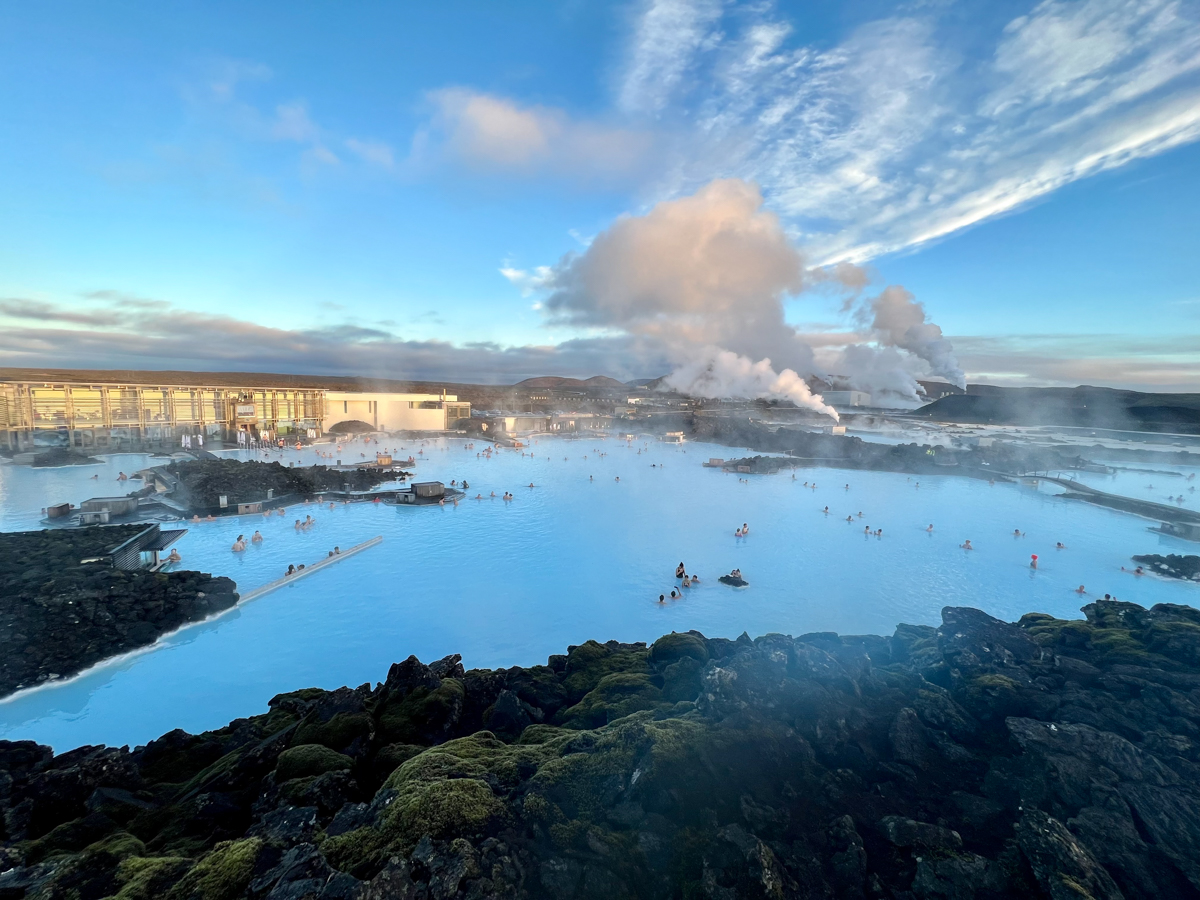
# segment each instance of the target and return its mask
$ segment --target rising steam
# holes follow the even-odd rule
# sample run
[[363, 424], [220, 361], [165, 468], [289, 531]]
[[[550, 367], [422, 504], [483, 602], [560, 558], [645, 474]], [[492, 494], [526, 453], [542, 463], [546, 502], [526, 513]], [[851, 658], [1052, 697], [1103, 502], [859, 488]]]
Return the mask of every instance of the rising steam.
[[[785, 304], [815, 285], [858, 295], [869, 280], [868, 271], [847, 263], [811, 270], [774, 213], [764, 208], [761, 193], [755, 185], [736, 179], [712, 181], [693, 195], [659, 203], [642, 216], [621, 216], [580, 254], [567, 254], [556, 265], [537, 272], [537, 288], [549, 292], [543, 306], [552, 322], [629, 335], [658, 343], [677, 366], [666, 381], [671, 387], [693, 396], [789, 399], [802, 407], [837, 417], [819, 395], [812, 394], [803, 377], [821, 374], [812, 348], [785, 318]], [[928, 321], [923, 307], [904, 289], [894, 285], [859, 307], [855, 317], [871, 342], [849, 333], [838, 363], [847, 369], [837, 374], [851, 386], [916, 401], [918, 390], [913, 368], [963, 384], [963, 375], [939, 327]], [[529, 285], [528, 273], [508, 268], [503, 274], [519, 286]]]
[[804, 380], [792, 369], [784, 369], [777, 374], [772, 367], [770, 359], [765, 358], [756, 363], [746, 357], [715, 347], [707, 347], [702, 350], [697, 357], [681, 365], [664, 380], [665, 386], [690, 396], [710, 398], [756, 398], [790, 400], [798, 406], [839, 419], [838, 413], [818, 395], [814, 395]]

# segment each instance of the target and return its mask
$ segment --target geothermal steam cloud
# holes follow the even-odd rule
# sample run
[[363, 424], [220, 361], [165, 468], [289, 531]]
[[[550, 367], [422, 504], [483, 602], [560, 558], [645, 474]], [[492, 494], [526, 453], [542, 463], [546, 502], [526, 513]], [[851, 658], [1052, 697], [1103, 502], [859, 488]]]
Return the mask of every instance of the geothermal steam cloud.
[[[583, 254], [568, 254], [538, 277], [538, 285], [549, 293], [543, 307], [554, 322], [653, 339], [659, 342], [675, 367], [667, 384], [695, 396], [789, 399], [802, 406], [833, 415], [832, 409], [809, 391], [803, 376], [822, 373], [812, 348], [785, 319], [785, 303], [817, 283], [833, 283], [856, 295], [867, 282], [865, 270], [847, 263], [810, 271], [775, 214], [765, 209], [757, 186], [737, 179], [713, 181], [691, 196], [659, 203], [643, 216], [623, 216], [597, 237]], [[939, 327], [926, 321], [924, 309], [902, 288], [891, 286], [856, 312], [868, 329], [868, 344], [849, 334], [838, 364], [852, 387], [916, 398], [912, 363], [959, 382], [963, 376]], [[514, 280], [526, 273], [505, 271]]]

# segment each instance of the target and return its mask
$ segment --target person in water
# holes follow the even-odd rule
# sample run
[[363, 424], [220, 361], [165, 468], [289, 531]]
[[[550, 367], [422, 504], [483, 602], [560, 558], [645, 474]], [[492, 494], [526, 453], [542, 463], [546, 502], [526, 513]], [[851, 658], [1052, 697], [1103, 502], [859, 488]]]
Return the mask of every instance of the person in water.
[[930, 523], [927, 528], [927, 532], [932, 532], [934, 529], [934, 524]]
[[677, 567], [675, 571], [675, 578], [682, 578], [685, 576], [686, 572], [685, 566], [682, 560]]
[[287, 577], [292, 575], [295, 574], [296, 570], [295, 566], [290, 564], [286, 573]]
[[671, 598], [675, 599], [677, 598], [677, 594], [676, 590], [672, 589], [670, 593]]
[[335, 545], [334, 552], [333, 550], [334, 555], [341, 555], [340, 546]]
[[1066, 549], [1065, 545], [1061, 542], [1057, 542], [1056, 545], [1056, 549], [1063, 550], [1061, 549]]
[[742, 530], [742, 532], [743, 536], [748, 535], [749, 530], [748, 525], [747, 523], [743, 523]]
[[255, 543], [259, 543], [263, 541], [263, 537], [260, 532], [256, 530], [252, 536], [251, 541]]
[[1084, 584], [1082, 584], [1074, 591], [1078, 594], [1082, 594], [1086, 593]]
[[971, 544], [971, 539], [966, 539], [962, 545], [960, 545], [961, 548], [967, 550], [972, 550], [973, 548]]
[[665, 601], [665, 596], [664, 594], [660, 594], [658, 600], [659, 603], [664, 603]]
[[682, 582], [682, 587], [689, 588], [691, 587], [691, 581], [689, 577], [685, 575]]
[[179, 550], [173, 548], [167, 559], [171, 562], [177, 562], [181, 561], [181, 556], [178, 551]]

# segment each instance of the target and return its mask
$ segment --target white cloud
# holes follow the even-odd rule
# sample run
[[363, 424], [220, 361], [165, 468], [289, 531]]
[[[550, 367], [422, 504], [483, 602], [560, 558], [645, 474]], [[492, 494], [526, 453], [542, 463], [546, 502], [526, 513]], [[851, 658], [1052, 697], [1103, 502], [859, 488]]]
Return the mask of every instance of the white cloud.
[[646, 165], [654, 138], [645, 130], [616, 127], [603, 123], [572, 118], [561, 109], [532, 105], [522, 105], [510, 99], [461, 88], [447, 88], [430, 94], [435, 110], [432, 121], [414, 138], [414, 157], [425, 154], [446, 155], [478, 171], [531, 175], [546, 173], [591, 179], [627, 179], [638, 175]]
[[270, 124], [270, 134], [274, 139], [306, 143], [315, 142], [319, 136], [319, 130], [309, 116], [307, 106], [302, 100], [276, 106], [274, 118]]
[[381, 141], [362, 140], [351, 137], [345, 140], [345, 146], [363, 160], [386, 169], [392, 169], [395, 163], [393, 150], [391, 146]]
[[650, 0], [642, 8], [618, 99], [626, 111], [671, 114], [689, 137], [676, 144], [685, 149], [658, 190], [660, 195], [686, 194], [715, 176], [735, 175], [761, 184], [769, 206], [778, 211], [818, 261], [860, 260], [929, 241], [1018, 207], [1070, 182], [1200, 138], [1200, 27], [1195, 8], [1175, 0], [1046, 0], [992, 33], [969, 33], [938, 18], [943, 10], [927, 6], [862, 25], [836, 46], [817, 48], [797, 43], [788, 24], [768, 2], [751, 7], [720, 7], [708, 1]]
[[[521, 291], [522, 296], [528, 296], [535, 292], [543, 289], [550, 285], [554, 276], [554, 272], [550, 266], [539, 266], [530, 271], [515, 268], [506, 265], [500, 268], [500, 273], [511, 283]], [[534, 309], [541, 309], [541, 303], [534, 304]]]

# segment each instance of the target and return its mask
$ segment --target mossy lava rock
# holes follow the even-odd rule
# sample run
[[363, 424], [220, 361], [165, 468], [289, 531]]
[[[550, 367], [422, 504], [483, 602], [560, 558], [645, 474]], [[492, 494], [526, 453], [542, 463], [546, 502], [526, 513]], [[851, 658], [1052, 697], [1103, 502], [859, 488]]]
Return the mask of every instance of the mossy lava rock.
[[1075, 622], [1034, 613], [1011, 625], [969, 608], [945, 608], [941, 627], [900, 625], [891, 637], [814, 634], [714, 640], [695, 632], [667, 635], [651, 645], [587, 642], [532, 668], [465, 671], [457, 655], [426, 665], [413, 657], [392, 666], [383, 684], [279, 694], [265, 713], [195, 737], [178, 730], [135, 750], [85, 746], [58, 756], [30, 742], [0, 742], [0, 898], [556, 898], [682, 898], [799, 900], [803, 898], [1186, 898], [1200, 896], [1200, 710], [1200, 612], [1189, 607], [1096, 602]]

